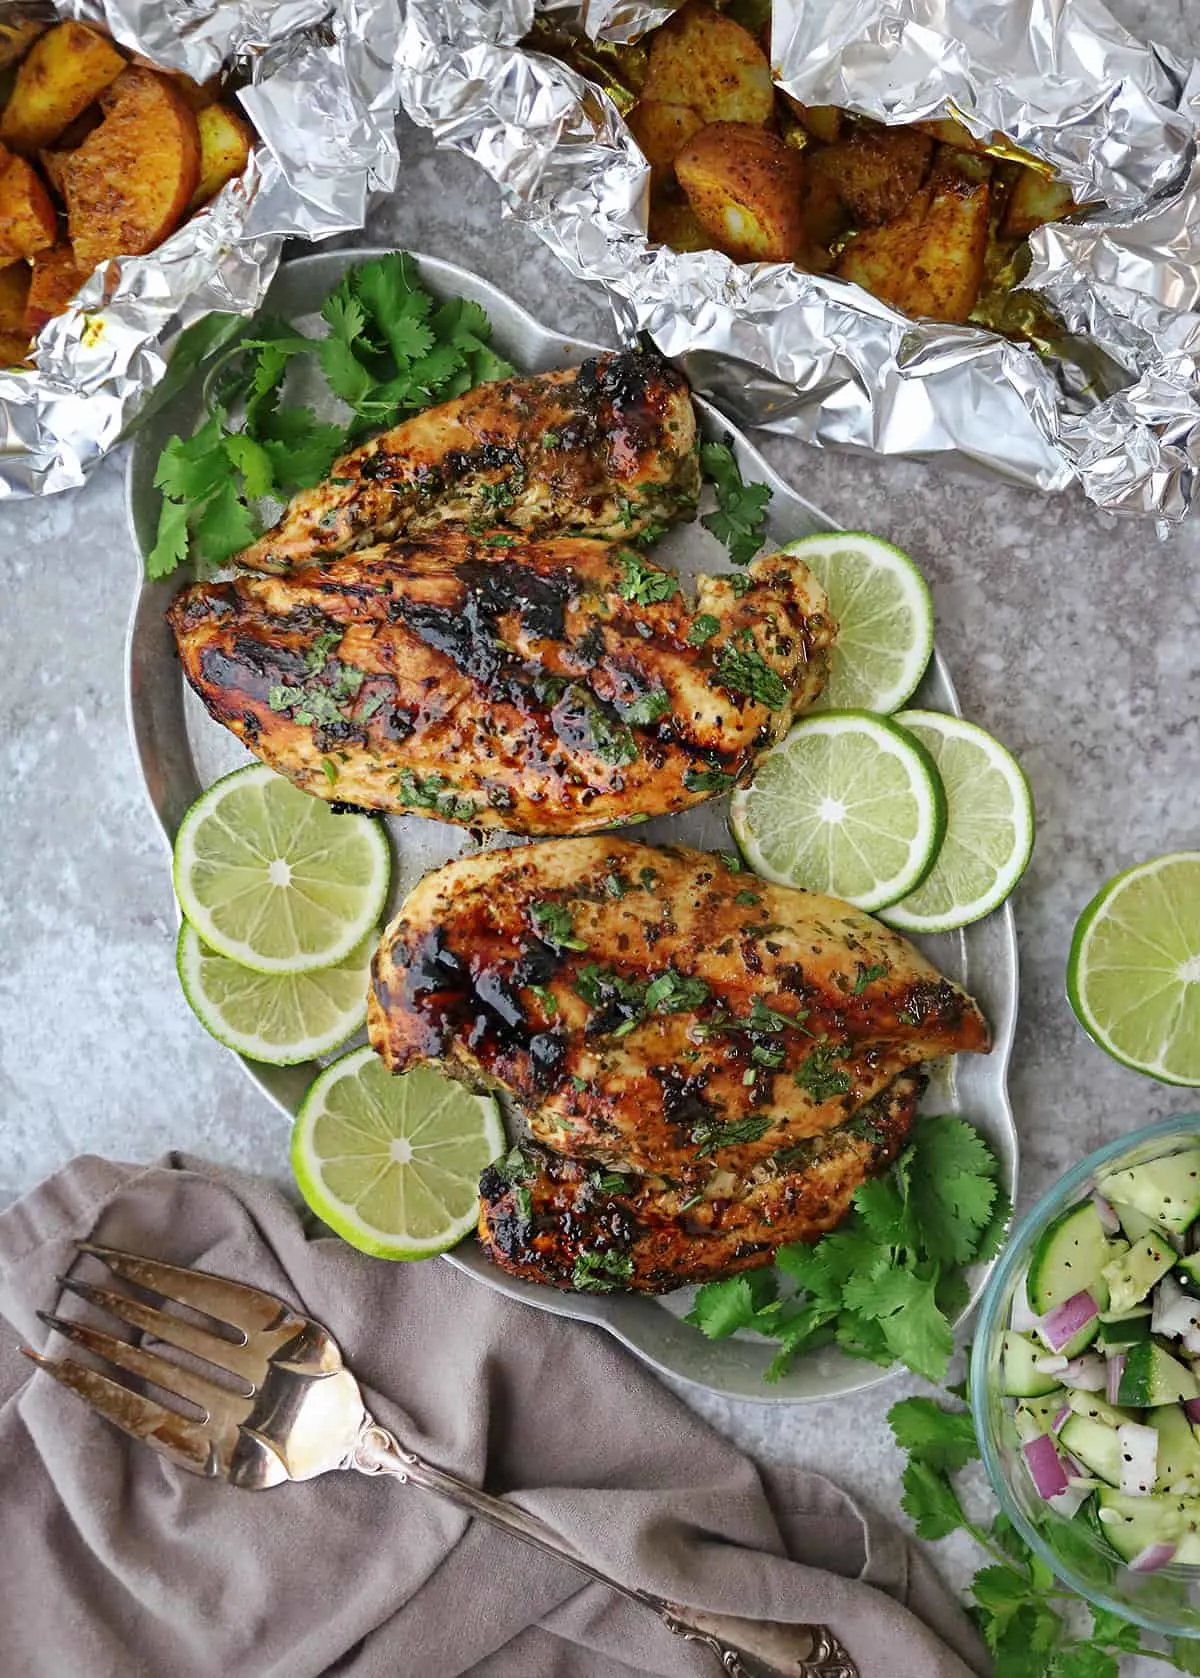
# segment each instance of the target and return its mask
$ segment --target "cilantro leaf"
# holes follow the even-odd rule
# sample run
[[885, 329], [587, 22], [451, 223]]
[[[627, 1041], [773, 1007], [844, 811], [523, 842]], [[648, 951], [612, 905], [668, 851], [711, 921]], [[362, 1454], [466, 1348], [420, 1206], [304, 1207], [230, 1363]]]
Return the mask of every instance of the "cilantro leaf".
[[902, 1290], [893, 1288], [892, 1297], [900, 1300], [894, 1311], [880, 1318], [880, 1325], [895, 1357], [910, 1369], [934, 1382], [944, 1380], [954, 1348], [953, 1334], [947, 1319], [938, 1306], [935, 1295], [936, 1275], [923, 1278], [908, 1271], [894, 1273], [907, 1278], [906, 1285]]
[[790, 693], [781, 676], [768, 665], [760, 653], [754, 648], [736, 648], [727, 643], [716, 657], [716, 675], [719, 682], [731, 692], [744, 695], [774, 711], [781, 710], [789, 703]]
[[937, 1469], [954, 1472], [978, 1457], [979, 1453], [972, 1417], [967, 1410], [946, 1410], [934, 1400], [926, 1397], [911, 1397], [894, 1404], [886, 1417], [898, 1446]]
[[622, 596], [634, 604], [643, 605], [668, 599], [678, 591], [678, 578], [674, 573], [664, 570], [632, 549], [623, 549], [617, 555], [623, 575], [618, 587]]
[[913, 1521], [918, 1537], [929, 1540], [945, 1537], [961, 1528], [966, 1521], [958, 1496], [945, 1474], [918, 1459], [909, 1460], [903, 1474], [904, 1493], [900, 1505]]
[[218, 565], [249, 544], [256, 535], [255, 525], [246, 507], [240, 499], [232, 482], [227, 479], [215, 495], [209, 500], [196, 520], [194, 530], [197, 545], [205, 558]]
[[1170, 1639], [1169, 1647], [1169, 1659], [1176, 1668], [1183, 1673], [1195, 1675], [1200, 1674], [1200, 1641], [1189, 1639]]
[[276, 487], [274, 462], [267, 450], [246, 432], [227, 434], [224, 439], [224, 449], [229, 461], [243, 474], [246, 495], [253, 500], [271, 496]]
[[1100, 1649], [1094, 1644], [1082, 1644], [1075, 1647], [1060, 1651], [1054, 1657], [1053, 1678], [1118, 1678], [1119, 1666], [1117, 1656]]
[[184, 502], [199, 501], [217, 490], [228, 476], [228, 464], [223, 445], [224, 409], [217, 408], [191, 438], [185, 441], [176, 435], [170, 438], [159, 457], [154, 476], [154, 485], [172, 499]]
[[745, 484], [729, 443], [706, 443], [701, 446], [701, 465], [704, 475], [714, 484], [719, 510], [702, 517], [701, 523], [728, 548], [733, 564], [747, 565], [763, 543], [766, 509], [772, 495], [769, 486], [759, 483]]
[[326, 476], [333, 462], [342, 451], [346, 441], [344, 429], [337, 425], [318, 421], [310, 408], [289, 406], [272, 412], [259, 427], [259, 438], [271, 462], [280, 491], [311, 487]]
[[692, 1309], [684, 1320], [698, 1327], [708, 1339], [726, 1338], [741, 1329], [752, 1325], [761, 1310], [775, 1301], [776, 1283], [770, 1270], [759, 1270], [721, 1281], [707, 1284], [699, 1290]]
[[[1141, 1636], [1139, 1628], [1110, 1611], [1090, 1604], [1092, 1620], [1092, 1641], [1103, 1647], [1131, 1653], [1138, 1652], [1141, 1647]], [[1189, 1640], [1189, 1646], [1200, 1656], [1200, 1647]]]
[[910, 1197], [929, 1257], [938, 1263], [959, 1265], [969, 1262], [979, 1249], [981, 1238], [990, 1223], [998, 1192], [995, 1177], [997, 1162], [977, 1132], [966, 1121], [947, 1115], [925, 1117], [917, 1133], [918, 1168], [914, 1171]]
[[186, 503], [163, 497], [155, 542], [146, 559], [146, 576], [152, 580], [164, 578], [187, 558], [189, 544], [188, 509]]
[[359, 349], [369, 353], [371, 348], [364, 335], [366, 317], [362, 306], [356, 298], [335, 292], [325, 302], [321, 314], [330, 326], [330, 334], [319, 342], [318, 354], [322, 370], [332, 392], [352, 407], [357, 407], [375, 383], [374, 377], [357, 353]]

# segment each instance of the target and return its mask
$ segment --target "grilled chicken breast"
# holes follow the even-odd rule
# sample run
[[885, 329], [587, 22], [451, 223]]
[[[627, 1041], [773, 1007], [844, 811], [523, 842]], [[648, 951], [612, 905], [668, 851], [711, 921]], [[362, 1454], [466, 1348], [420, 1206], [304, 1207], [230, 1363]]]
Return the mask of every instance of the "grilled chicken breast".
[[740, 575], [700, 578], [694, 605], [686, 601], [675, 576], [632, 548], [581, 538], [529, 541], [498, 531], [478, 536], [446, 528], [417, 542], [382, 545], [281, 575], [262, 574], [194, 585], [175, 600], [169, 614], [186, 676], [212, 714], [267, 763], [316, 796], [373, 809], [422, 813], [475, 827], [531, 834], [575, 834], [688, 807], [727, 789], [820, 693], [835, 629], [823, 591], [800, 561], [782, 553], [759, 558]]
[[324, 560], [404, 534], [431, 532], [448, 523], [508, 526], [529, 533], [576, 531], [621, 540], [694, 513], [700, 486], [695, 417], [686, 381], [654, 352], [627, 351], [590, 359], [577, 368], [491, 382], [421, 413], [339, 458], [324, 482], [295, 496], [278, 523], [236, 558], [241, 567], [268, 571]]
[[781, 1244], [812, 1241], [842, 1222], [857, 1186], [891, 1162], [906, 1140], [925, 1081], [919, 1072], [906, 1071], [848, 1121], [791, 1150], [785, 1162], [765, 1161], [747, 1180], [716, 1172], [700, 1193], [660, 1178], [620, 1174], [531, 1145], [520, 1146], [483, 1173], [480, 1185], [479, 1237], [490, 1260], [516, 1277], [560, 1288], [602, 1292], [620, 1288], [656, 1293], [766, 1265]]
[[506, 1090], [525, 1112], [534, 1139], [562, 1156], [670, 1180], [687, 1194], [708, 1193], [713, 1181], [751, 1180], [758, 1167], [786, 1168], [792, 1150], [846, 1123], [917, 1062], [959, 1050], [988, 1050], [988, 1028], [976, 1004], [897, 934], [839, 900], [764, 883], [714, 856], [681, 847], [653, 848], [608, 836], [556, 841], [462, 857], [425, 876], [387, 930], [375, 959], [368, 1020], [371, 1042], [394, 1072], [433, 1058], [469, 1080]]

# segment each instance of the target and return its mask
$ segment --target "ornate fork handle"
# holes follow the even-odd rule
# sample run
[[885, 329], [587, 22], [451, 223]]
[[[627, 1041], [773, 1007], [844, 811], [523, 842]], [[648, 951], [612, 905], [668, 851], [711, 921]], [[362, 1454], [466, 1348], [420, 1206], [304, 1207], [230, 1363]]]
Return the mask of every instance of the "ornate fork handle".
[[729, 1678], [860, 1678], [856, 1668], [841, 1645], [825, 1628], [752, 1621], [680, 1607], [645, 1591], [632, 1589], [594, 1567], [561, 1536], [535, 1516], [516, 1505], [494, 1497], [432, 1465], [402, 1447], [385, 1429], [368, 1419], [345, 1466], [369, 1475], [386, 1474], [447, 1499], [473, 1516], [503, 1530], [526, 1543], [567, 1563], [592, 1579], [654, 1611], [672, 1633], [710, 1648]]

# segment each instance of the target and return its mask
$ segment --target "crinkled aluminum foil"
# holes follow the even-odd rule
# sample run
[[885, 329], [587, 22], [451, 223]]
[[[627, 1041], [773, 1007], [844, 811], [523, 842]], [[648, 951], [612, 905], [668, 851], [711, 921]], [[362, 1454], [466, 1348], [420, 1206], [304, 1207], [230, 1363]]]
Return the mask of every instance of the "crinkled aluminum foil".
[[476, 158], [501, 186], [507, 210], [532, 226], [576, 276], [606, 287], [623, 331], [647, 331], [702, 391], [741, 421], [824, 445], [919, 458], [940, 457], [1046, 491], [1078, 483], [1099, 507], [1175, 521], [1187, 513], [1200, 460], [1200, 178], [1195, 139], [1200, 112], [1200, 70], [1135, 40], [1092, 0], [774, 0], [773, 74], [804, 103], [838, 105], [891, 123], [955, 114], [982, 137], [997, 129], [1060, 172], [1081, 200], [1106, 206], [1084, 223], [1047, 226], [1033, 235], [1030, 279], [1068, 327], [1063, 359], [1049, 359], [983, 329], [912, 322], [847, 283], [780, 265], [736, 265], [718, 252], [677, 253], [646, 242], [648, 171], [612, 100], [565, 65], [520, 47], [537, 10], [598, 40], [629, 42], [657, 25], [675, 6], [619, 0], [409, 0], [400, 42], [401, 94], [409, 113], [444, 142]]
[[52, 6], [5, 5], [0, 1], [0, 16], [56, 15], [104, 25], [122, 46], [202, 81], [236, 64], [251, 80], [237, 95], [260, 138], [247, 172], [149, 254], [112, 263], [89, 278], [75, 305], [44, 327], [34, 351], [35, 370], [0, 371], [0, 497], [52, 493], [76, 487], [121, 435], [167, 370], [160, 339], [168, 325], [185, 327], [212, 310], [248, 315], [258, 306], [276, 269], [285, 236], [323, 238], [362, 227], [370, 193], [395, 187], [399, 161], [394, 129], [398, 100], [396, 64], [399, 12], [396, 0], [55, 0]]

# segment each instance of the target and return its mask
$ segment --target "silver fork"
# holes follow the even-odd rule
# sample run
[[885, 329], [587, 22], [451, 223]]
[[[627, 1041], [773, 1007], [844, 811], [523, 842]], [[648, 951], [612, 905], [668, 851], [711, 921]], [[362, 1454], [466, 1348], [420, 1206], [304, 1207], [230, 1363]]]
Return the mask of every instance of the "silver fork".
[[[68, 1276], [56, 1278], [63, 1289], [161, 1345], [176, 1348], [212, 1371], [207, 1373], [78, 1320], [39, 1311], [45, 1325], [135, 1382], [133, 1386], [72, 1357], [56, 1360], [22, 1347], [35, 1364], [127, 1434], [145, 1443], [183, 1470], [254, 1491], [339, 1469], [392, 1477], [437, 1495], [653, 1611], [673, 1633], [711, 1649], [727, 1678], [858, 1678], [857, 1669], [828, 1629], [749, 1620], [690, 1609], [621, 1583], [590, 1564], [553, 1528], [518, 1506], [488, 1494], [415, 1455], [368, 1415], [356, 1380], [327, 1330], [270, 1293], [238, 1282], [84, 1242], [78, 1251], [99, 1260], [114, 1276], [159, 1300], [189, 1309], [207, 1319], [207, 1327], [125, 1292]], [[162, 1403], [139, 1389], [147, 1382], [182, 1409]]]

